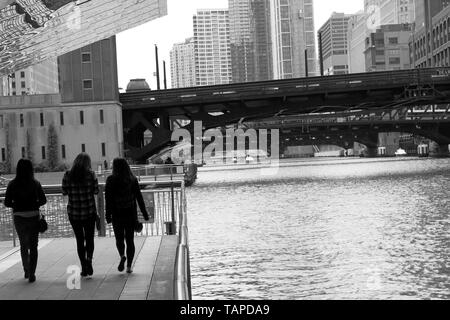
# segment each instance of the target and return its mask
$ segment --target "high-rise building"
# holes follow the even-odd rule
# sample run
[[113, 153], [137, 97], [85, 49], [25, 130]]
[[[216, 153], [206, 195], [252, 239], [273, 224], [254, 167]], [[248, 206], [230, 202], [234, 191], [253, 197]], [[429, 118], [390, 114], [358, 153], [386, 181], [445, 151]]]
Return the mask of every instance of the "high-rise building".
[[382, 25], [392, 24], [413, 23], [415, 19], [415, 1], [421, 1], [419, 0], [365, 0], [365, 12], [369, 14], [371, 20], [369, 24], [373, 24], [374, 29]]
[[175, 44], [170, 52], [171, 76], [171, 80], [172, 88], [176, 88], [191, 87], [196, 85], [195, 76], [195, 69], [194, 46], [194, 38], [188, 38], [185, 42], [181, 43]]
[[411, 64], [415, 67], [425, 67], [450, 66], [450, 45], [449, 41], [450, 23], [450, 0], [416, 0], [416, 21], [414, 34], [410, 37]]
[[324, 25], [318, 30], [319, 40], [318, 38], [321, 57], [323, 63], [324, 75], [330, 75], [345, 74], [349, 73], [348, 35], [348, 27], [351, 16], [343, 13], [338, 13], [334, 12]]
[[205, 9], [203, 10], [198, 10], [196, 15], [193, 17], [195, 61], [195, 69], [196, 86], [223, 84], [227, 84], [232, 81], [230, 43], [229, 16], [229, 11], [225, 9]]
[[250, 27], [252, 48], [254, 57], [253, 59], [254, 65], [254, 80], [256, 81], [273, 80], [271, 32], [270, 19], [270, 5], [269, 0], [250, 0]]
[[59, 93], [58, 74], [57, 59], [49, 59], [37, 65], [29, 67], [25, 69], [14, 72], [8, 76], [1, 77], [0, 84], [0, 95], [24, 95], [47, 94]]
[[249, 82], [254, 80], [254, 57], [253, 46], [251, 40], [250, 20], [251, 10], [250, 0], [228, 0], [230, 27], [230, 47], [232, 71], [232, 82], [235, 83]]
[[316, 65], [316, 51], [314, 21], [313, 0], [274, 0], [270, 2], [272, 51], [274, 79], [281, 79], [311, 76], [317, 74]]
[[409, 46], [409, 39], [411, 35], [412, 25], [408, 24], [398, 24], [394, 25], [386, 25], [382, 26], [375, 32], [371, 33], [367, 39], [366, 44], [365, 56], [366, 60], [366, 72], [379, 71], [385, 71], [406, 69], [410, 69]]
[[365, 52], [365, 44], [369, 31], [367, 24], [367, 14], [362, 11], [351, 16], [348, 23], [348, 34], [347, 38], [348, 46], [349, 70], [349, 73], [361, 73], [366, 72], [365, 57], [364, 50]]
[[81, 102], [104, 101], [119, 101], [117, 61], [116, 44], [116, 37], [114, 36], [62, 55], [58, 59], [60, 91], [63, 102]]

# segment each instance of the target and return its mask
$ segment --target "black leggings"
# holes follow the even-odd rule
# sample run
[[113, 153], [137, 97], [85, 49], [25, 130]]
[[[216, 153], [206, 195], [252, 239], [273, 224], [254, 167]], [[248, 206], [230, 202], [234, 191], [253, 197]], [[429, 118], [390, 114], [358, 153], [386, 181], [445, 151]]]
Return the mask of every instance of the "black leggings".
[[124, 256], [125, 250], [125, 246], [124, 241], [126, 242], [127, 250], [126, 248], [127, 263], [127, 267], [131, 267], [134, 257], [135, 253], [134, 236], [134, 232], [135, 218], [118, 219], [113, 217], [113, 227], [116, 240], [116, 246], [120, 256]]
[[79, 221], [71, 219], [70, 222], [74, 231], [77, 243], [77, 250], [80, 261], [83, 266], [87, 259], [92, 261], [94, 250], [95, 223], [95, 217], [85, 220], [81, 220]]
[[37, 266], [38, 256], [38, 248], [39, 226], [39, 216], [27, 218], [22, 217], [18, 216], [14, 216], [14, 222], [17, 233], [19, 238], [22, 263], [24, 271], [30, 275], [34, 275]]

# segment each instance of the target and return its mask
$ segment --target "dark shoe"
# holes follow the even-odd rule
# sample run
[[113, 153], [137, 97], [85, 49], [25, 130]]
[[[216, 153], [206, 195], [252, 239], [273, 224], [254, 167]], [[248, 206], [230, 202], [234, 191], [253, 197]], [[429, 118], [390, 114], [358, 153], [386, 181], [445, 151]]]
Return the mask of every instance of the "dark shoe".
[[119, 272], [123, 272], [125, 268], [126, 257], [124, 255], [123, 258], [122, 256], [119, 264], [118, 269]]
[[93, 272], [92, 260], [87, 260], [86, 263], [86, 269], [88, 276], [92, 276], [94, 271]]
[[34, 283], [36, 280], [36, 276], [34, 275], [30, 275], [29, 278], [29, 283]]
[[24, 277], [25, 279], [29, 279], [29, 272], [28, 271], [24, 271]]
[[80, 275], [82, 277], [87, 277], [88, 275], [86, 265], [88, 264], [85, 262], [83, 263], [82, 264], [82, 269]]
[[127, 268], [126, 272], [130, 274], [133, 272], [132, 267], [127, 267]]

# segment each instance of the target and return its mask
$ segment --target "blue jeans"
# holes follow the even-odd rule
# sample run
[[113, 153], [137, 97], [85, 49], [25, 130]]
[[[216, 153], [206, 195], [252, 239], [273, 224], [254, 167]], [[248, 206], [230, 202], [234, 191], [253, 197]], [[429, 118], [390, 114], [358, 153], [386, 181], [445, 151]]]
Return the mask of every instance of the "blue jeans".
[[14, 216], [14, 224], [19, 238], [21, 255], [24, 272], [30, 275], [34, 275], [36, 270], [38, 257], [38, 249], [39, 227], [39, 216], [28, 218]]

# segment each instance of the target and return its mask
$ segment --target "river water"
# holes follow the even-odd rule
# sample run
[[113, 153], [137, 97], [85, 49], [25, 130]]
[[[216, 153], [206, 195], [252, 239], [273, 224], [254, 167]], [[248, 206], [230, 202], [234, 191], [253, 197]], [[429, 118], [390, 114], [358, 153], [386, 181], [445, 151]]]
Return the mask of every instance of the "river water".
[[450, 159], [406, 159], [362, 159], [309, 160], [282, 164], [275, 176], [262, 175], [259, 169], [242, 170], [200, 171], [196, 184], [187, 190], [192, 284], [193, 299], [398, 299], [450, 299]]

